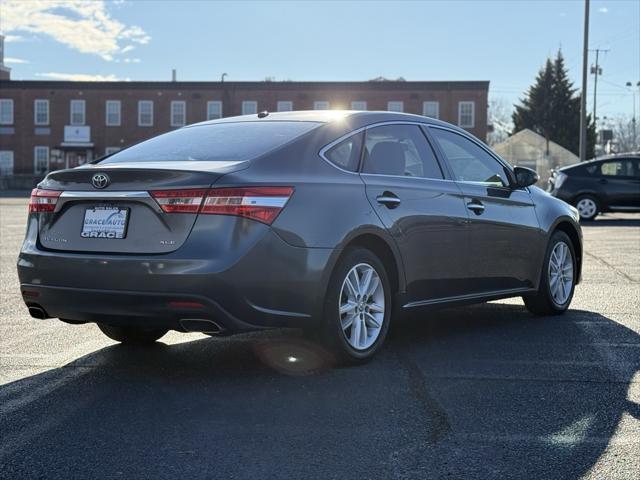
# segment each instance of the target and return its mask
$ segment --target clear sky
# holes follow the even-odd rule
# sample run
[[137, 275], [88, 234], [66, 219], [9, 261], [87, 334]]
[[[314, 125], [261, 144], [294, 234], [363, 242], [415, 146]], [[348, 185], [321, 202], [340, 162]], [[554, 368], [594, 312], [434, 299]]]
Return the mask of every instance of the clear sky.
[[[280, 80], [366, 80], [380, 76], [413, 80], [490, 80], [490, 96], [514, 103], [530, 85], [546, 58], [562, 48], [572, 79], [579, 88], [584, 1], [342, 1], [234, 2], [158, 0], [99, 1], [87, 2], [71, 0], [0, 0], [0, 30], [7, 36], [5, 54], [14, 79], [99, 79], [170, 80], [172, 67], [178, 69], [178, 80], [218, 80], [223, 72], [229, 80], [261, 80], [268, 76]], [[640, 0], [591, 0], [590, 47], [610, 50], [599, 55], [603, 70], [598, 89], [598, 116], [632, 115], [632, 95], [624, 84], [640, 82]], [[593, 76], [589, 77], [588, 106], [592, 108]], [[636, 94], [636, 115], [640, 115], [640, 94]]]

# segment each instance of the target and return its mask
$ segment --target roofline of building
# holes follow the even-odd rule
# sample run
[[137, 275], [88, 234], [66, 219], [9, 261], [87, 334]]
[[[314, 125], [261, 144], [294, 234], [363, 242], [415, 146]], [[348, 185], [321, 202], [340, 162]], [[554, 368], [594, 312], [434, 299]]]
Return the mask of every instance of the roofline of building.
[[195, 89], [199, 88], [232, 89], [275, 89], [280, 90], [305, 88], [310, 89], [369, 89], [374, 90], [391, 88], [401, 90], [488, 90], [490, 81], [399, 81], [395, 80], [375, 81], [223, 81], [81, 81], [31, 80], [0, 80], [0, 87], [10, 89], [40, 88], [63, 89], [131, 89]]

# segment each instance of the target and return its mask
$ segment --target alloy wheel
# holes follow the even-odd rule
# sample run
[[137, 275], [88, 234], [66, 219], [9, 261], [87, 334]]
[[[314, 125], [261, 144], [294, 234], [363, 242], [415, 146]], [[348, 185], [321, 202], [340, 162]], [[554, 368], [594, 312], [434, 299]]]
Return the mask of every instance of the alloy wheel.
[[370, 264], [360, 263], [349, 270], [342, 284], [339, 300], [339, 315], [342, 332], [350, 346], [357, 350], [365, 350], [372, 346], [379, 336], [384, 322], [385, 302], [384, 286], [377, 272]]
[[573, 259], [568, 245], [562, 241], [555, 244], [549, 259], [548, 271], [550, 292], [554, 302], [560, 306], [565, 304], [568, 300], [570, 296], [574, 280], [573, 263]]

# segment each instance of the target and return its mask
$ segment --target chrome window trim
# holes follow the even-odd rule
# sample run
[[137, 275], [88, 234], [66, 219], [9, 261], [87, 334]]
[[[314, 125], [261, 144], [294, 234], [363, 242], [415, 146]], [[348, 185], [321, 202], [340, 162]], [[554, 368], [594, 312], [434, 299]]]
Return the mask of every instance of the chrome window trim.
[[154, 209], [158, 213], [163, 213], [160, 207], [148, 191], [63, 191], [58, 198], [54, 212], [59, 212], [65, 203], [76, 200], [94, 200], [98, 201], [111, 200], [117, 200], [136, 199], [141, 200], [147, 205]]
[[151, 198], [149, 192], [145, 191], [63, 191], [58, 198], [71, 199], [92, 199], [97, 198], [101, 199], [110, 198], [118, 199], [125, 198]]

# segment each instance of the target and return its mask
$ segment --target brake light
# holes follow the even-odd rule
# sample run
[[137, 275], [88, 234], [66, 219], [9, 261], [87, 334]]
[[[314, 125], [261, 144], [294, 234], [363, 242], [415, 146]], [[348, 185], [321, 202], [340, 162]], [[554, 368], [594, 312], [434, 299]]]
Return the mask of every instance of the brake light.
[[196, 190], [174, 190], [154, 191], [150, 192], [153, 197], [165, 213], [198, 213], [203, 199], [207, 195], [207, 190], [201, 189]]
[[201, 210], [201, 214], [212, 214], [242, 216], [268, 224], [273, 222], [287, 203], [293, 192], [293, 187], [241, 187], [237, 188], [216, 188], [210, 190]]
[[293, 192], [293, 187], [234, 187], [230, 188], [223, 188], [191, 190], [167, 190], [150, 192], [165, 213], [193, 213], [227, 215], [239, 216], [253, 219], [264, 223], [271, 224], [286, 204]]
[[37, 188], [34, 188], [31, 193], [29, 204], [29, 213], [50, 212], [54, 211], [59, 197], [63, 191], [46, 190]]

